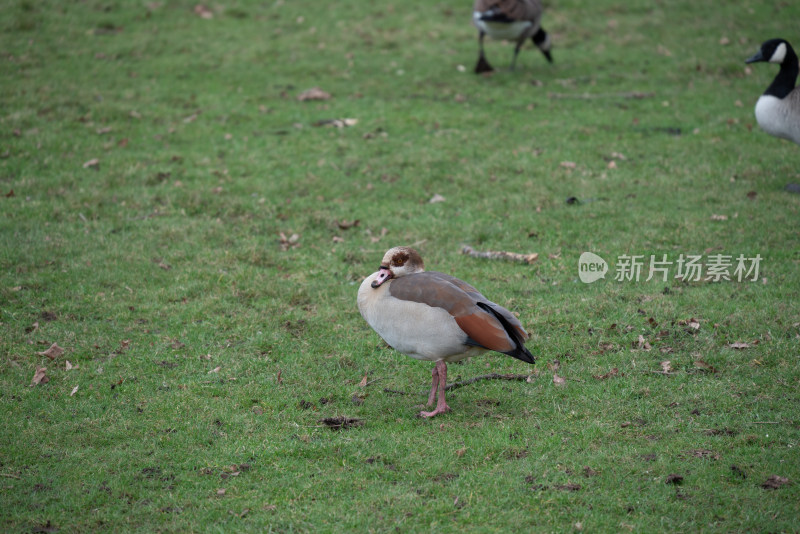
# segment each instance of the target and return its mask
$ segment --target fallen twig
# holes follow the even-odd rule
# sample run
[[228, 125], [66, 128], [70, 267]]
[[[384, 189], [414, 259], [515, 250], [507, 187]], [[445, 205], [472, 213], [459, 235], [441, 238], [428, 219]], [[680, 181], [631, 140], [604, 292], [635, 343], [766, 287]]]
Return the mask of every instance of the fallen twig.
[[780, 422], [766, 421], [757, 421], [753, 422], [750, 422], [750, 424], [780, 424]]
[[332, 430], [340, 430], [363, 426], [364, 422], [362, 419], [343, 416], [333, 417], [321, 419], [318, 422], [322, 423]]
[[[492, 373], [485, 375], [478, 376], [470, 379], [449, 384], [445, 388], [445, 390], [455, 389], [472, 384], [481, 380], [486, 380], [493, 379], [519, 381], [527, 380], [531, 375], [517, 374], [506, 374]], [[390, 394], [409, 395], [406, 391], [384, 388], [383, 391]], [[427, 394], [429, 390], [420, 391], [420, 394]]]
[[530, 375], [518, 374], [506, 374], [490, 373], [492, 374], [483, 375], [459, 382], [452, 383], [446, 386], [445, 390], [450, 390], [474, 383], [481, 380], [495, 379], [506, 380], [527, 380]]
[[478, 251], [469, 246], [466, 245], [462, 247], [462, 253], [472, 257], [490, 259], [501, 259], [505, 260], [518, 261], [529, 264], [533, 263], [537, 260], [539, 255], [538, 253], [524, 254], [502, 251]]
[[8, 473], [0, 473], [0, 477], [4, 477], [11, 478], [19, 480], [21, 480], [21, 478], [20, 476]]
[[655, 96], [655, 92], [646, 92], [631, 91], [629, 92], [607, 93], [582, 93], [578, 94], [568, 93], [549, 93], [548, 97], [552, 99], [581, 99], [588, 100], [592, 99], [613, 98], [638, 99], [650, 98]]

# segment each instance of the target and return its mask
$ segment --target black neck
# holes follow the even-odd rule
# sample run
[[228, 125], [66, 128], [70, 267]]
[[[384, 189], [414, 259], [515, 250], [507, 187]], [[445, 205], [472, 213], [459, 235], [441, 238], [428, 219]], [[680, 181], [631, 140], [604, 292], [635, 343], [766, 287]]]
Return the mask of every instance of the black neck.
[[792, 48], [787, 43], [787, 50], [785, 58], [781, 64], [779, 72], [771, 84], [767, 89], [764, 94], [774, 96], [780, 99], [784, 98], [794, 89], [800, 68], [798, 65], [798, 57]]

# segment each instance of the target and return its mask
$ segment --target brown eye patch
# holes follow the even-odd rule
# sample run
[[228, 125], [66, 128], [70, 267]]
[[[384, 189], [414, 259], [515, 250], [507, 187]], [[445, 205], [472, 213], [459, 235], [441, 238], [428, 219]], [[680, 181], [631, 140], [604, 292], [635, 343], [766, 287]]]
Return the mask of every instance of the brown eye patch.
[[392, 256], [392, 266], [400, 266], [404, 265], [409, 258], [409, 254], [406, 252], [399, 252]]

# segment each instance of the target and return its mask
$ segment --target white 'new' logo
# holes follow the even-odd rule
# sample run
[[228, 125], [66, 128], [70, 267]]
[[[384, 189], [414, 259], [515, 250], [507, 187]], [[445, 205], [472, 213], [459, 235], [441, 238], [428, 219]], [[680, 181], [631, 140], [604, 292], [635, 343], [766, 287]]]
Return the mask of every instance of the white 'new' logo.
[[601, 278], [604, 278], [608, 270], [608, 264], [602, 257], [590, 252], [583, 252], [579, 259], [579, 277], [582, 282], [587, 283], [592, 283]]

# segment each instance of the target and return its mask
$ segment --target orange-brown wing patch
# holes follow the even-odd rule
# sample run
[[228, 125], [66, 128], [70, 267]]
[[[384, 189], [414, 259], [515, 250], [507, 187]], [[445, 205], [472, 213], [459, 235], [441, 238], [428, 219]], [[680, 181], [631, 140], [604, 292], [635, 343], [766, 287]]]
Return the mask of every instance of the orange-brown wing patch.
[[508, 352], [513, 350], [517, 347], [500, 322], [486, 312], [481, 311], [473, 314], [459, 316], [455, 317], [456, 322], [461, 329], [473, 340], [485, 348], [499, 352]]

